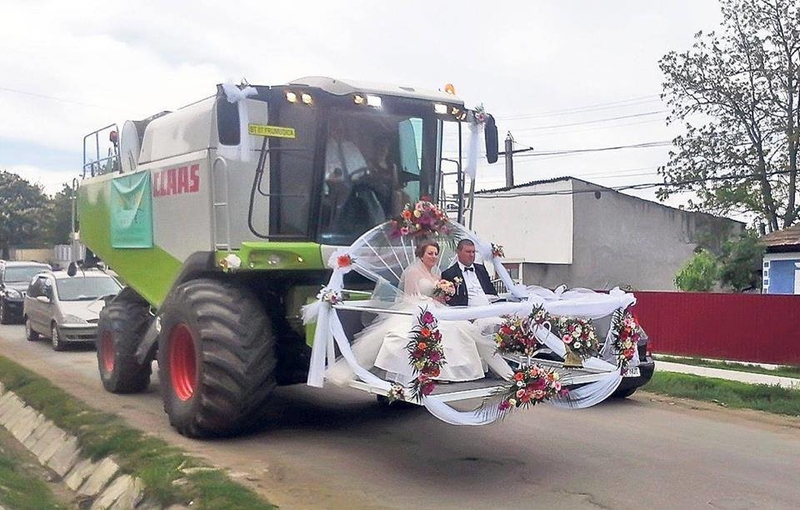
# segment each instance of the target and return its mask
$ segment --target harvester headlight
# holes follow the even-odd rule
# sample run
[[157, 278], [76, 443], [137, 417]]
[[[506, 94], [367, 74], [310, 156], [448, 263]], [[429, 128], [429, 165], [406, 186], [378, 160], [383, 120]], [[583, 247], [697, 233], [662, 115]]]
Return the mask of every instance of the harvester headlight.
[[353, 96], [353, 100], [355, 105], [364, 105], [366, 101], [364, 97], [364, 96], [357, 94]]
[[366, 96], [367, 100], [367, 105], [376, 108], [381, 108], [382, 104], [382, 100], [380, 96], [372, 95], [368, 95]]
[[455, 95], [456, 93], [454, 85], [450, 83], [449, 83], [445, 85], [444, 89], [445, 93], [452, 95]]
[[445, 104], [440, 103], [436, 103], [434, 106], [434, 110], [436, 114], [443, 115], [447, 114], [448, 110], [448, 106]]
[[304, 93], [301, 96], [302, 102], [307, 105], [312, 105], [313, 103], [313, 99], [311, 95], [312, 94]]
[[282, 261], [282, 257], [278, 254], [272, 253], [274, 254], [270, 254], [267, 260], [268, 264], [271, 265], [277, 265], [281, 263]]
[[288, 91], [287, 91], [285, 95], [288, 102], [292, 103], [296, 103], [297, 101], [297, 96], [294, 92]]

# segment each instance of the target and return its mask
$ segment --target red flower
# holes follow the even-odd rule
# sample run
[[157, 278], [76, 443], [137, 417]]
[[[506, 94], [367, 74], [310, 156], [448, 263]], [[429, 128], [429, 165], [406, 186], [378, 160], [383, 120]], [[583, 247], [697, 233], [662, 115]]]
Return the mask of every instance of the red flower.
[[425, 327], [423, 328], [421, 328], [420, 333], [422, 337], [429, 338], [431, 335], [431, 331], [429, 328]]
[[514, 380], [517, 381], [522, 381], [524, 378], [525, 377], [523, 373], [521, 372], [516, 372], [514, 375]]
[[427, 348], [427, 344], [424, 342], [419, 342], [416, 348], [422, 351], [423, 351]]
[[338, 255], [337, 261], [338, 267], [343, 268], [349, 267], [352, 263], [352, 260], [349, 254], [344, 254], [339, 256]]

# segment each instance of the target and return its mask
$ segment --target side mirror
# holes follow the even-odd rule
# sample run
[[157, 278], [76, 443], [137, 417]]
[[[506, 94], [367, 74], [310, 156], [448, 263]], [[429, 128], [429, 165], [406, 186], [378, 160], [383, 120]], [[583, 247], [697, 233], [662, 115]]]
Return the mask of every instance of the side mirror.
[[77, 273], [77, 266], [76, 262], [70, 262], [67, 271], [68, 276], [72, 277], [76, 275]]
[[497, 162], [499, 153], [498, 144], [498, 132], [494, 117], [490, 114], [486, 114], [484, 128], [486, 152], [487, 162], [491, 164]]

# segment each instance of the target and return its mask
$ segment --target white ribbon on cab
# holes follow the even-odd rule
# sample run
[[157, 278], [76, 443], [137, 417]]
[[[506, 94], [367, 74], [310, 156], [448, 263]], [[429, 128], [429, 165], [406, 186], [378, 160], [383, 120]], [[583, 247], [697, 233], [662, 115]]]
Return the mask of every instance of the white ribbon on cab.
[[237, 160], [245, 162], [249, 162], [251, 157], [251, 149], [250, 136], [248, 131], [249, 119], [247, 104], [244, 100], [248, 97], [257, 95], [257, 90], [251, 86], [247, 86], [242, 89], [231, 83], [224, 83], [222, 87], [228, 102], [237, 104], [239, 116], [239, 120], [240, 142], [238, 146], [228, 146], [220, 143], [218, 149], [218, 153], [225, 158]]

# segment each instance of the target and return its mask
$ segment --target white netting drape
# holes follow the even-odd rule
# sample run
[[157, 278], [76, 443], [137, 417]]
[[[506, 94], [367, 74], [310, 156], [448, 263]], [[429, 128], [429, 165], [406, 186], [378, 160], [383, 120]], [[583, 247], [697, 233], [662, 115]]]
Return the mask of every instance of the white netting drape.
[[[493, 267], [496, 275], [503, 281], [511, 296], [509, 301], [474, 307], [439, 307], [434, 310], [437, 321], [485, 319], [514, 314], [528, 316], [534, 307], [541, 306], [552, 315], [600, 319], [608, 316], [635, 303], [635, 297], [616, 288], [607, 294], [580, 289], [551, 291], [540, 287], [527, 287], [513, 283], [500, 258], [493, 256], [492, 245], [482, 241], [460, 224], [449, 222], [449, 232], [427, 236], [437, 241], [440, 247], [439, 268], [444, 270], [456, 261], [455, 246], [459, 239], [468, 238], [473, 241], [484, 263]], [[395, 235], [391, 221], [374, 228], [362, 236], [349, 247], [334, 254], [328, 262], [334, 273], [320, 295], [342, 292], [344, 274], [353, 270], [375, 282], [376, 286], [369, 301], [358, 303], [391, 313], [392, 306], [401, 296], [400, 284], [404, 270], [416, 261], [414, 253], [417, 242], [413, 237]], [[376, 388], [388, 392], [394, 383], [381, 379], [359, 364], [331, 300], [321, 299], [303, 310], [304, 323], [317, 322], [307, 385], [322, 387], [326, 378], [326, 369], [334, 365], [337, 347], [353, 376]], [[550, 401], [555, 406], [570, 408], [585, 408], [606, 399], [621, 382], [621, 372], [615, 361], [616, 353], [609, 348], [610, 335], [602, 352], [596, 357], [586, 359], [583, 366], [600, 374], [596, 381], [571, 390], [569, 396], [556, 398]], [[436, 399], [423, 397], [422, 402], [430, 412], [447, 423], [462, 425], [482, 425], [496, 420], [502, 413], [480, 408], [472, 411], [459, 411]], [[559, 356], [564, 357], [566, 350], [563, 341], [546, 328], [537, 328], [537, 339]]]

